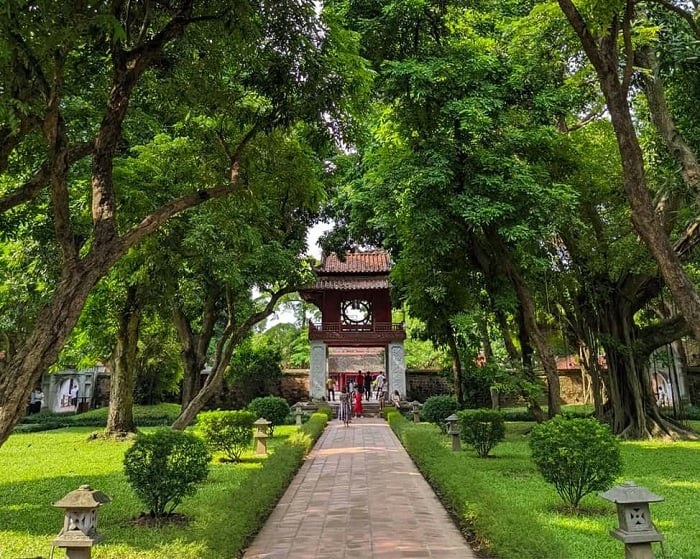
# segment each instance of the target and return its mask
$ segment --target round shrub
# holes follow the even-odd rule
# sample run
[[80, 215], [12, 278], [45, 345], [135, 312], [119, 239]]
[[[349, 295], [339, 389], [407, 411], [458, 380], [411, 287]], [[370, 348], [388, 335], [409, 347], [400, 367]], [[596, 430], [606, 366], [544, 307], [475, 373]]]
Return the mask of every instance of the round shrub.
[[486, 457], [492, 448], [501, 441], [505, 439], [505, 423], [503, 414], [497, 410], [487, 409], [480, 409], [476, 410], [465, 410], [458, 412], [461, 439], [475, 449], [479, 457]]
[[427, 398], [424, 403], [421, 410], [421, 420], [433, 423], [439, 426], [444, 430], [445, 423], [445, 419], [454, 413], [459, 409], [459, 405], [453, 397], [448, 395], [438, 395]]
[[272, 396], [267, 396], [253, 399], [248, 406], [248, 410], [252, 412], [256, 415], [256, 419], [263, 418], [271, 422], [269, 429], [270, 438], [274, 432], [274, 427], [283, 423], [287, 417], [291, 412], [290, 406], [284, 398]]
[[576, 509], [584, 496], [595, 491], [604, 491], [612, 486], [616, 477], [622, 473], [622, 463], [619, 444], [607, 425], [602, 424], [593, 418], [581, 418], [569, 419], [558, 417], [533, 427], [530, 438], [533, 461], [546, 481], [554, 485], [557, 492], [566, 504]]
[[198, 485], [207, 478], [210, 455], [203, 440], [192, 434], [163, 428], [150, 433], [138, 435], [133, 445], [126, 451], [124, 459], [125, 476], [139, 498], [149, 509], [150, 515], [157, 518], [171, 513], [184, 497], [195, 493]]
[[257, 418], [252, 412], [246, 411], [218, 411], [201, 412], [197, 417], [197, 422], [200, 433], [212, 450], [224, 452], [228, 460], [235, 462], [239, 461], [244, 450], [250, 446], [253, 438], [253, 423]]

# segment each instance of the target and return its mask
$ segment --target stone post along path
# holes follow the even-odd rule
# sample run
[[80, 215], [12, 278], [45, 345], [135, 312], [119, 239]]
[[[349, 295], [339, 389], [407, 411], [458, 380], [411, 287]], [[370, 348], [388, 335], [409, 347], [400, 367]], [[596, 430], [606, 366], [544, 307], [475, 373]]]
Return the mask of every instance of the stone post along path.
[[330, 423], [259, 534], [244, 555], [244, 559], [388, 559], [411, 558], [476, 559], [475, 555], [386, 422], [378, 418], [355, 418], [348, 428], [336, 419]]

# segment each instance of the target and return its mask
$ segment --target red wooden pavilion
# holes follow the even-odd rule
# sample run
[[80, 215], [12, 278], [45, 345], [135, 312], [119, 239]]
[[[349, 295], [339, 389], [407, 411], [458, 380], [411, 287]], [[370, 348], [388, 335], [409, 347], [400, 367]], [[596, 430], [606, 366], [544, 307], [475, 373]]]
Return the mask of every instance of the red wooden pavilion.
[[389, 384], [389, 391], [398, 390], [403, 398], [406, 393], [405, 362], [404, 346], [405, 331], [402, 323], [392, 323], [389, 275], [391, 264], [388, 253], [384, 251], [347, 252], [342, 260], [335, 254], [325, 256], [321, 265], [315, 269], [316, 281], [313, 286], [299, 292], [305, 301], [315, 304], [321, 311], [321, 322], [309, 324], [309, 338], [311, 343], [310, 368], [310, 399], [320, 399], [326, 395], [325, 382], [329, 376], [336, 380], [339, 388], [345, 385], [347, 379], [356, 375], [358, 370], [369, 371], [375, 376], [380, 372], [384, 372]]

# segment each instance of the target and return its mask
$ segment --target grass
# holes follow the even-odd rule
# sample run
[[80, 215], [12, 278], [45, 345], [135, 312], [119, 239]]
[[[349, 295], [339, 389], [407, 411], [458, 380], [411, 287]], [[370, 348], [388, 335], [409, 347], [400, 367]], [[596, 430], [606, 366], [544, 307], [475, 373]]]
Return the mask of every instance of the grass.
[[[463, 526], [469, 527], [482, 549], [502, 559], [580, 559], [621, 557], [624, 553], [622, 543], [609, 536], [607, 532], [618, 524], [614, 505], [592, 494], [583, 500], [584, 514], [575, 515], [562, 512], [561, 503], [552, 486], [544, 482], [532, 463], [525, 433], [532, 423], [508, 423], [508, 438], [493, 450], [491, 458], [479, 459], [471, 449], [456, 454], [449, 450], [449, 441], [432, 426], [422, 424], [415, 426], [392, 418], [392, 424], [399, 432], [404, 444], [418, 466], [445, 501]], [[657, 528], [667, 537], [663, 551], [656, 546], [657, 557], [667, 559], [700, 559], [700, 508], [696, 505], [700, 498], [700, 442], [672, 442], [623, 442], [622, 450], [625, 469], [620, 481], [631, 480], [664, 497], [666, 501], [650, 505]]]
[[268, 443], [269, 457], [256, 457], [251, 449], [239, 464], [212, 463], [209, 479], [194, 496], [186, 499], [176, 510], [192, 519], [187, 526], [166, 526], [157, 529], [133, 525], [131, 520], [144, 510], [124, 478], [122, 465], [123, 455], [131, 443], [87, 439], [93, 428], [73, 427], [37, 433], [14, 433], [0, 449], [0, 559], [48, 557], [52, 540], [62, 527], [62, 511], [50, 505], [85, 482], [111, 496], [112, 502], [101, 507], [98, 516], [98, 530], [105, 540], [93, 549], [93, 559], [153, 559], [165, 557], [180, 559], [214, 559], [239, 556], [251, 537], [255, 534], [302, 461], [312, 442], [322, 430], [325, 420], [314, 416], [304, 427], [307, 433], [314, 429], [313, 436], [300, 435], [296, 426], [279, 426]]

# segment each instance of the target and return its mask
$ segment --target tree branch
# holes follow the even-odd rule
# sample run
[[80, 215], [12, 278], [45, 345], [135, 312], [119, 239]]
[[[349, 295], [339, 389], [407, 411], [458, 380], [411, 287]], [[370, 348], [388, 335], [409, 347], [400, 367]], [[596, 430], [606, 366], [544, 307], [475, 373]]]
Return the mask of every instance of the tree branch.
[[275, 292], [271, 293], [270, 299], [266, 305], [262, 310], [252, 314], [246, 321], [237, 328], [236, 335], [235, 337], [240, 341], [243, 337], [253, 326], [267, 317], [273, 312], [276, 305], [280, 298], [287, 294], [292, 293], [298, 290], [299, 286], [295, 285], [289, 285]]
[[625, 8], [624, 18], [622, 22], [623, 39], [625, 55], [625, 62], [621, 86], [623, 93], [627, 95], [634, 70], [634, 48], [632, 43], [631, 22], [633, 17], [634, 5], [634, 0], [627, 0]]
[[220, 198], [227, 196], [235, 191], [237, 187], [237, 169], [235, 170], [236, 182], [232, 184], [198, 191], [170, 201], [148, 216], [121, 237], [119, 242], [122, 247], [124, 252], [141, 240], [149, 235], [157, 229], [169, 219], [187, 209], [195, 207], [209, 200]]
[[687, 226], [685, 230], [675, 243], [674, 248], [680, 259], [685, 262], [692, 256], [695, 248], [700, 241], [700, 218], [696, 218], [691, 224]]
[[644, 91], [648, 102], [653, 123], [664, 142], [669, 152], [679, 165], [685, 185], [696, 195], [696, 201], [700, 200], [700, 163], [692, 147], [687, 143], [678, 129], [668, 107], [663, 83], [659, 75], [656, 56], [650, 48], [646, 47], [637, 51], [636, 56], [637, 63], [650, 71], [642, 73]]
[[147, 42], [131, 50], [124, 53], [128, 68], [136, 74], [140, 75], [154, 60], [162, 52], [162, 48], [169, 42], [181, 36], [187, 26], [194, 21], [191, 15], [193, 4], [193, 0], [186, 0], [176, 15], [151, 39]]
[[[16, 190], [0, 198], [0, 214], [5, 212], [21, 204], [29, 201], [36, 197], [48, 183], [50, 179], [51, 169], [51, 165], [49, 161], [45, 161], [39, 168], [31, 178], [30, 178]], [[94, 142], [92, 141], [68, 149], [66, 158], [69, 165], [73, 164], [91, 153], [94, 147]]]
[[53, 219], [56, 238], [62, 253], [64, 270], [71, 268], [77, 257], [77, 249], [73, 234], [73, 230], [70, 218], [69, 197], [67, 182], [69, 167], [68, 159], [67, 138], [64, 120], [60, 108], [61, 94], [63, 83], [63, 68], [65, 57], [57, 50], [54, 55], [54, 73], [51, 83], [51, 90], [47, 108], [47, 114], [44, 126], [44, 132], [49, 142], [50, 148], [50, 178]]
[[602, 67], [603, 63], [596, 41], [582, 16], [571, 0], [557, 0], [560, 8], [567, 18], [574, 29], [581, 39], [583, 47], [595, 68]]
[[685, 320], [683, 316], [679, 315], [669, 319], [640, 329], [636, 336], [635, 345], [635, 352], [647, 357], [651, 355], [653, 351], [659, 348], [683, 337], [692, 334], [692, 330]]
[[239, 161], [244, 149], [258, 130], [257, 124], [247, 132], [231, 155], [231, 162], [229, 184], [224, 186], [215, 187], [192, 193], [170, 201], [150, 215], [145, 218], [137, 225], [122, 236], [121, 242], [125, 250], [132, 246], [141, 239], [148, 235], [173, 216], [185, 210], [199, 205], [211, 199], [224, 197], [232, 193], [238, 188], [239, 180]]
[[196, 350], [198, 355], [205, 355], [213, 335], [218, 316], [217, 315], [217, 303], [219, 299], [220, 291], [216, 285], [210, 284], [208, 291], [203, 314], [201, 331], [197, 339], [197, 345]]

